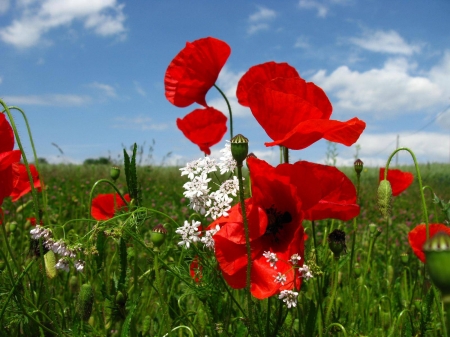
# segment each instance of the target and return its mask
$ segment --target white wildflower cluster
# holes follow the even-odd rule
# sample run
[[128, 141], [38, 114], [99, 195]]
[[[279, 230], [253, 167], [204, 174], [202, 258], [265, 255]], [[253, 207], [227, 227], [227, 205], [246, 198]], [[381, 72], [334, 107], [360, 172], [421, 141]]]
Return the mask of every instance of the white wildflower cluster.
[[238, 192], [239, 186], [237, 177], [233, 176], [234, 177], [222, 183], [216, 191], [211, 192], [209, 173], [220, 171], [221, 174], [233, 172], [236, 166], [236, 162], [232, 157], [230, 144], [226, 144], [226, 148], [220, 151], [223, 155], [218, 163], [214, 158], [206, 157], [190, 162], [184, 167], [180, 169], [182, 176], [187, 175], [190, 181], [184, 184], [184, 196], [190, 200], [190, 207], [201, 214], [206, 216], [210, 215], [214, 220], [222, 216], [227, 216], [233, 200], [232, 196], [236, 197]]
[[[62, 240], [55, 241], [52, 237], [52, 231], [39, 225], [35, 225], [37, 226], [30, 231], [31, 238], [35, 240], [43, 239], [43, 245], [49, 250], [51, 250], [55, 253], [63, 257], [56, 263], [55, 268], [63, 270], [69, 273], [69, 258], [76, 258], [76, 249], [68, 247], [64, 241]], [[79, 260], [74, 264], [77, 271], [82, 272], [84, 268], [84, 261]]]
[[178, 228], [175, 232], [180, 235], [181, 235], [182, 239], [183, 240], [178, 243], [178, 245], [182, 246], [186, 246], [186, 248], [189, 248], [191, 243], [194, 243], [200, 240], [199, 239], [200, 232], [198, 228], [201, 224], [200, 222], [194, 220], [193, 219], [191, 224], [190, 225], [188, 221], [185, 221], [183, 226]]
[[275, 283], [281, 283], [281, 285], [284, 285], [287, 279], [286, 275], [279, 272], [278, 272], [277, 276], [275, 278]]
[[308, 266], [309, 265], [303, 264], [303, 266], [299, 268], [300, 275], [298, 276], [307, 280], [313, 278], [313, 276], [312, 272]]
[[293, 254], [289, 260], [294, 266], [298, 265], [299, 261], [301, 260], [301, 256], [298, 254]]
[[201, 242], [205, 245], [205, 247], [209, 248], [210, 250], [214, 250], [214, 243], [213, 236], [220, 230], [220, 226], [218, 225], [216, 225], [216, 227], [210, 230], [208, 230], [205, 232], [205, 236], [201, 238]]
[[289, 290], [284, 290], [280, 292], [279, 298], [280, 300], [281, 298], [288, 308], [295, 307], [297, 306], [297, 302], [298, 292], [296, 292]]
[[270, 263], [270, 266], [275, 269], [277, 269], [276, 264], [278, 260], [277, 256], [276, 254], [269, 251], [265, 251], [263, 254], [264, 257], [266, 258], [268, 263]]

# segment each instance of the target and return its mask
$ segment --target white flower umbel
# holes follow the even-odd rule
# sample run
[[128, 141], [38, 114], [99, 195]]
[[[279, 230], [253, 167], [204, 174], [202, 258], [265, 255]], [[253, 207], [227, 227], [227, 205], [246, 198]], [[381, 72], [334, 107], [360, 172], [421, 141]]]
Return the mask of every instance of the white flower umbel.
[[300, 275], [298, 276], [304, 278], [306, 280], [313, 278], [313, 275], [311, 271], [307, 265], [305, 263], [303, 266], [299, 268]]
[[224, 149], [220, 150], [220, 152], [224, 156], [220, 157], [220, 161], [218, 164], [219, 170], [220, 168], [220, 173], [223, 174], [230, 172], [234, 172], [235, 169], [237, 165], [237, 163], [233, 158], [231, 151], [231, 145], [229, 141], [227, 141]]
[[201, 238], [201, 241], [205, 246], [206, 247], [211, 250], [214, 250], [214, 243], [213, 236], [220, 230], [220, 226], [218, 225], [216, 225], [216, 227], [210, 230], [208, 230], [205, 232], [205, 236]]
[[281, 283], [281, 285], [284, 285], [287, 279], [286, 275], [282, 274], [283, 273], [278, 272], [277, 276], [275, 278], [275, 282], [277, 283]]
[[289, 290], [284, 290], [280, 292], [279, 298], [280, 300], [281, 298], [288, 308], [295, 307], [296, 307], [297, 303], [298, 292], [296, 292]]
[[83, 272], [85, 264], [85, 262], [80, 260], [77, 260], [74, 264], [75, 267], [78, 272]]
[[293, 254], [289, 260], [295, 267], [296, 264], [297, 266], [300, 260], [301, 260], [301, 256], [298, 254]]
[[263, 253], [263, 255], [267, 260], [267, 262], [269, 262], [271, 267], [274, 267], [272, 268], [277, 269], [276, 264], [278, 260], [277, 256], [276, 254], [269, 251], [267, 251]]
[[184, 184], [185, 192], [182, 194], [189, 199], [191, 208], [198, 212], [202, 214], [206, 214], [206, 210], [211, 204], [211, 199], [209, 195], [210, 187], [209, 189], [208, 184], [211, 180], [211, 178], [208, 178], [206, 173], [202, 173], [201, 175], [194, 177], [191, 181]]
[[63, 270], [67, 272], [69, 272], [69, 264], [67, 259], [63, 258], [56, 263], [55, 268], [58, 269]]
[[199, 237], [200, 233], [198, 229], [198, 228], [201, 224], [200, 222], [193, 220], [191, 225], [188, 221], [185, 221], [183, 226], [178, 228], [175, 232], [180, 235], [181, 235], [182, 239], [183, 240], [178, 243], [178, 245], [182, 246], [186, 246], [186, 248], [189, 248], [191, 243], [195, 243], [195, 242], [199, 241]]

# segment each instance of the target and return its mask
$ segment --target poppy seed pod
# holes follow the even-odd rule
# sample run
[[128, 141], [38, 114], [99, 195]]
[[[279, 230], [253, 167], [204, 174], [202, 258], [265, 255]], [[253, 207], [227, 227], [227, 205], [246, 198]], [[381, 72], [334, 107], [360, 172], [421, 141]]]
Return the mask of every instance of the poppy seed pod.
[[328, 241], [330, 249], [333, 253], [336, 259], [338, 259], [339, 258], [341, 253], [346, 251], [345, 236], [345, 232], [341, 230], [337, 229], [336, 229], [328, 235]]
[[377, 192], [377, 198], [378, 208], [380, 212], [383, 217], [387, 218], [390, 216], [392, 199], [392, 190], [390, 182], [387, 180], [382, 180], [379, 184]]
[[364, 165], [362, 161], [363, 160], [357, 159], [354, 163], [354, 169], [358, 176], [359, 176], [363, 169], [363, 165]]
[[163, 225], [159, 224], [152, 229], [151, 236], [151, 240], [154, 246], [155, 247], [159, 247], [164, 243], [166, 236], [168, 232], [164, 227]]
[[448, 267], [450, 264], [450, 235], [444, 232], [439, 232], [431, 238], [424, 244], [423, 248], [426, 258], [426, 266], [429, 273], [430, 277], [435, 285], [442, 293], [444, 302], [449, 303], [450, 301], [450, 270]]
[[120, 169], [118, 167], [114, 166], [110, 168], [110, 175], [111, 179], [115, 182], [120, 176]]
[[242, 166], [243, 161], [245, 160], [248, 154], [248, 139], [241, 134], [237, 135], [231, 139], [231, 150], [233, 158], [235, 159], [238, 165], [238, 166]]

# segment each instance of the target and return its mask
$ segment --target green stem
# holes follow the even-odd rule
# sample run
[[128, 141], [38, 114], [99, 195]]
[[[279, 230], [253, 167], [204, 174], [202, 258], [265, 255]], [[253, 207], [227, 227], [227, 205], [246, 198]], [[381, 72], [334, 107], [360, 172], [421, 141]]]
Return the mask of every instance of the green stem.
[[445, 313], [446, 315], [446, 326], [445, 336], [448, 337], [448, 332], [450, 332], [450, 298], [448, 298], [444, 297], [443, 300]]
[[[163, 286], [161, 280], [159, 266], [159, 249], [154, 249], [155, 253], [154, 260], [154, 264], [155, 278], [159, 295], [161, 300], [161, 303], [163, 307], [163, 318], [162, 323], [164, 323], [165, 319], [169, 320], [168, 305], [165, 298], [163, 290]], [[159, 330], [159, 334], [157, 335], [161, 335], [161, 329], [163, 326], [163, 324], [160, 324]]]
[[429, 235], [429, 224], [428, 215], [425, 198], [422, 184], [422, 180], [417, 160], [413, 152], [408, 148], [397, 148], [390, 156], [386, 164], [385, 171], [384, 179], [387, 180], [387, 176], [389, 165], [392, 159], [395, 155], [398, 152], [402, 150], [409, 152], [412, 157], [415, 167], [418, 180], [421, 198], [422, 204], [424, 221], [426, 225], [426, 237], [428, 241]]
[[334, 267], [333, 286], [330, 301], [329, 301], [326, 314], [325, 320], [325, 324], [329, 324], [330, 318], [331, 313], [333, 305], [337, 290], [338, 277], [339, 267], [339, 257], [335, 257], [334, 260]]
[[[436, 223], [440, 223], [439, 220], [439, 214], [437, 210], [437, 203], [434, 203], [434, 210], [435, 214], [434, 215], [436, 219], [434, 222]], [[432, 194], [432, 196], [435, 196], [434, 190], [429, 186], [424, 186], [423, 189], [424, 192], [427, 189], [429, 189]]]
[[246, 213], [245, 200], [243, 183], [242, 168], [242, 163], [237, 165], [238, 176], [239, 186], [239, 191], [241, 210], [243, 220], [244, 224], [244, 228], [246, 241], [247, 257], [247, 262], [246, 285], [246, 292], [248, 309], [249, 327], [250, 336], [254, 336], [253, 313], [253, 304], [251, 296], [250, 288], [251, 284], [251, 270], [252, 266], [251, 253], [250, 238], [247, 218]]
[[39, 205], [39, 201], [36, 189], [35, 189], [32, 175], [26, 155], [20, 139], [14, 119], [8, 107], [4, 102], [4, 101], [0, 99], [0, 104], [3, 106], [4, 110], [8, 116], [12, 128], [14, 133], [17, 144], [22, 154], [23, 161], [27, 171], [28, 176], [30, 183], [31, 191], [33, 198], [33, 202], [35, 210], [36, 223], [40, 223]]
[[226, 102], [228, 108], [230, 121], [230, 141], [233, 137], [233, 126], [232, 111], [231, 106], [227, 98], [221, 89], [215, 84], [214, 85], [214, 86], [220, 93]]
[[281, 146], [283, 153], [283, 158], [284, 163], [289, 163], [289, 149], [287, 147], [283, 146]]

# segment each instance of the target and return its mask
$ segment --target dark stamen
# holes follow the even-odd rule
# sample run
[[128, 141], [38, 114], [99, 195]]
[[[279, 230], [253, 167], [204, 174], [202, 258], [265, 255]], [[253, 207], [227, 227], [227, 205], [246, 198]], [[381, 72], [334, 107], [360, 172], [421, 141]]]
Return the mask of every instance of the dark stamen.
[[290, 223], [292, 221], [292, 217], [290, 213], [286, 211], [286, 212], [282, 213], [277, 211], [274, 207], [274, 206], [269, 207], [271, 208], [266, 209], [266, 213], [268, 218], [268, 224], [266, 230], [265, 235], [269, 235], [272, 234], [277, 242], [278, 240], [277, 235], [279, 231], [283, 230], [283, 225], [286, 224]]

